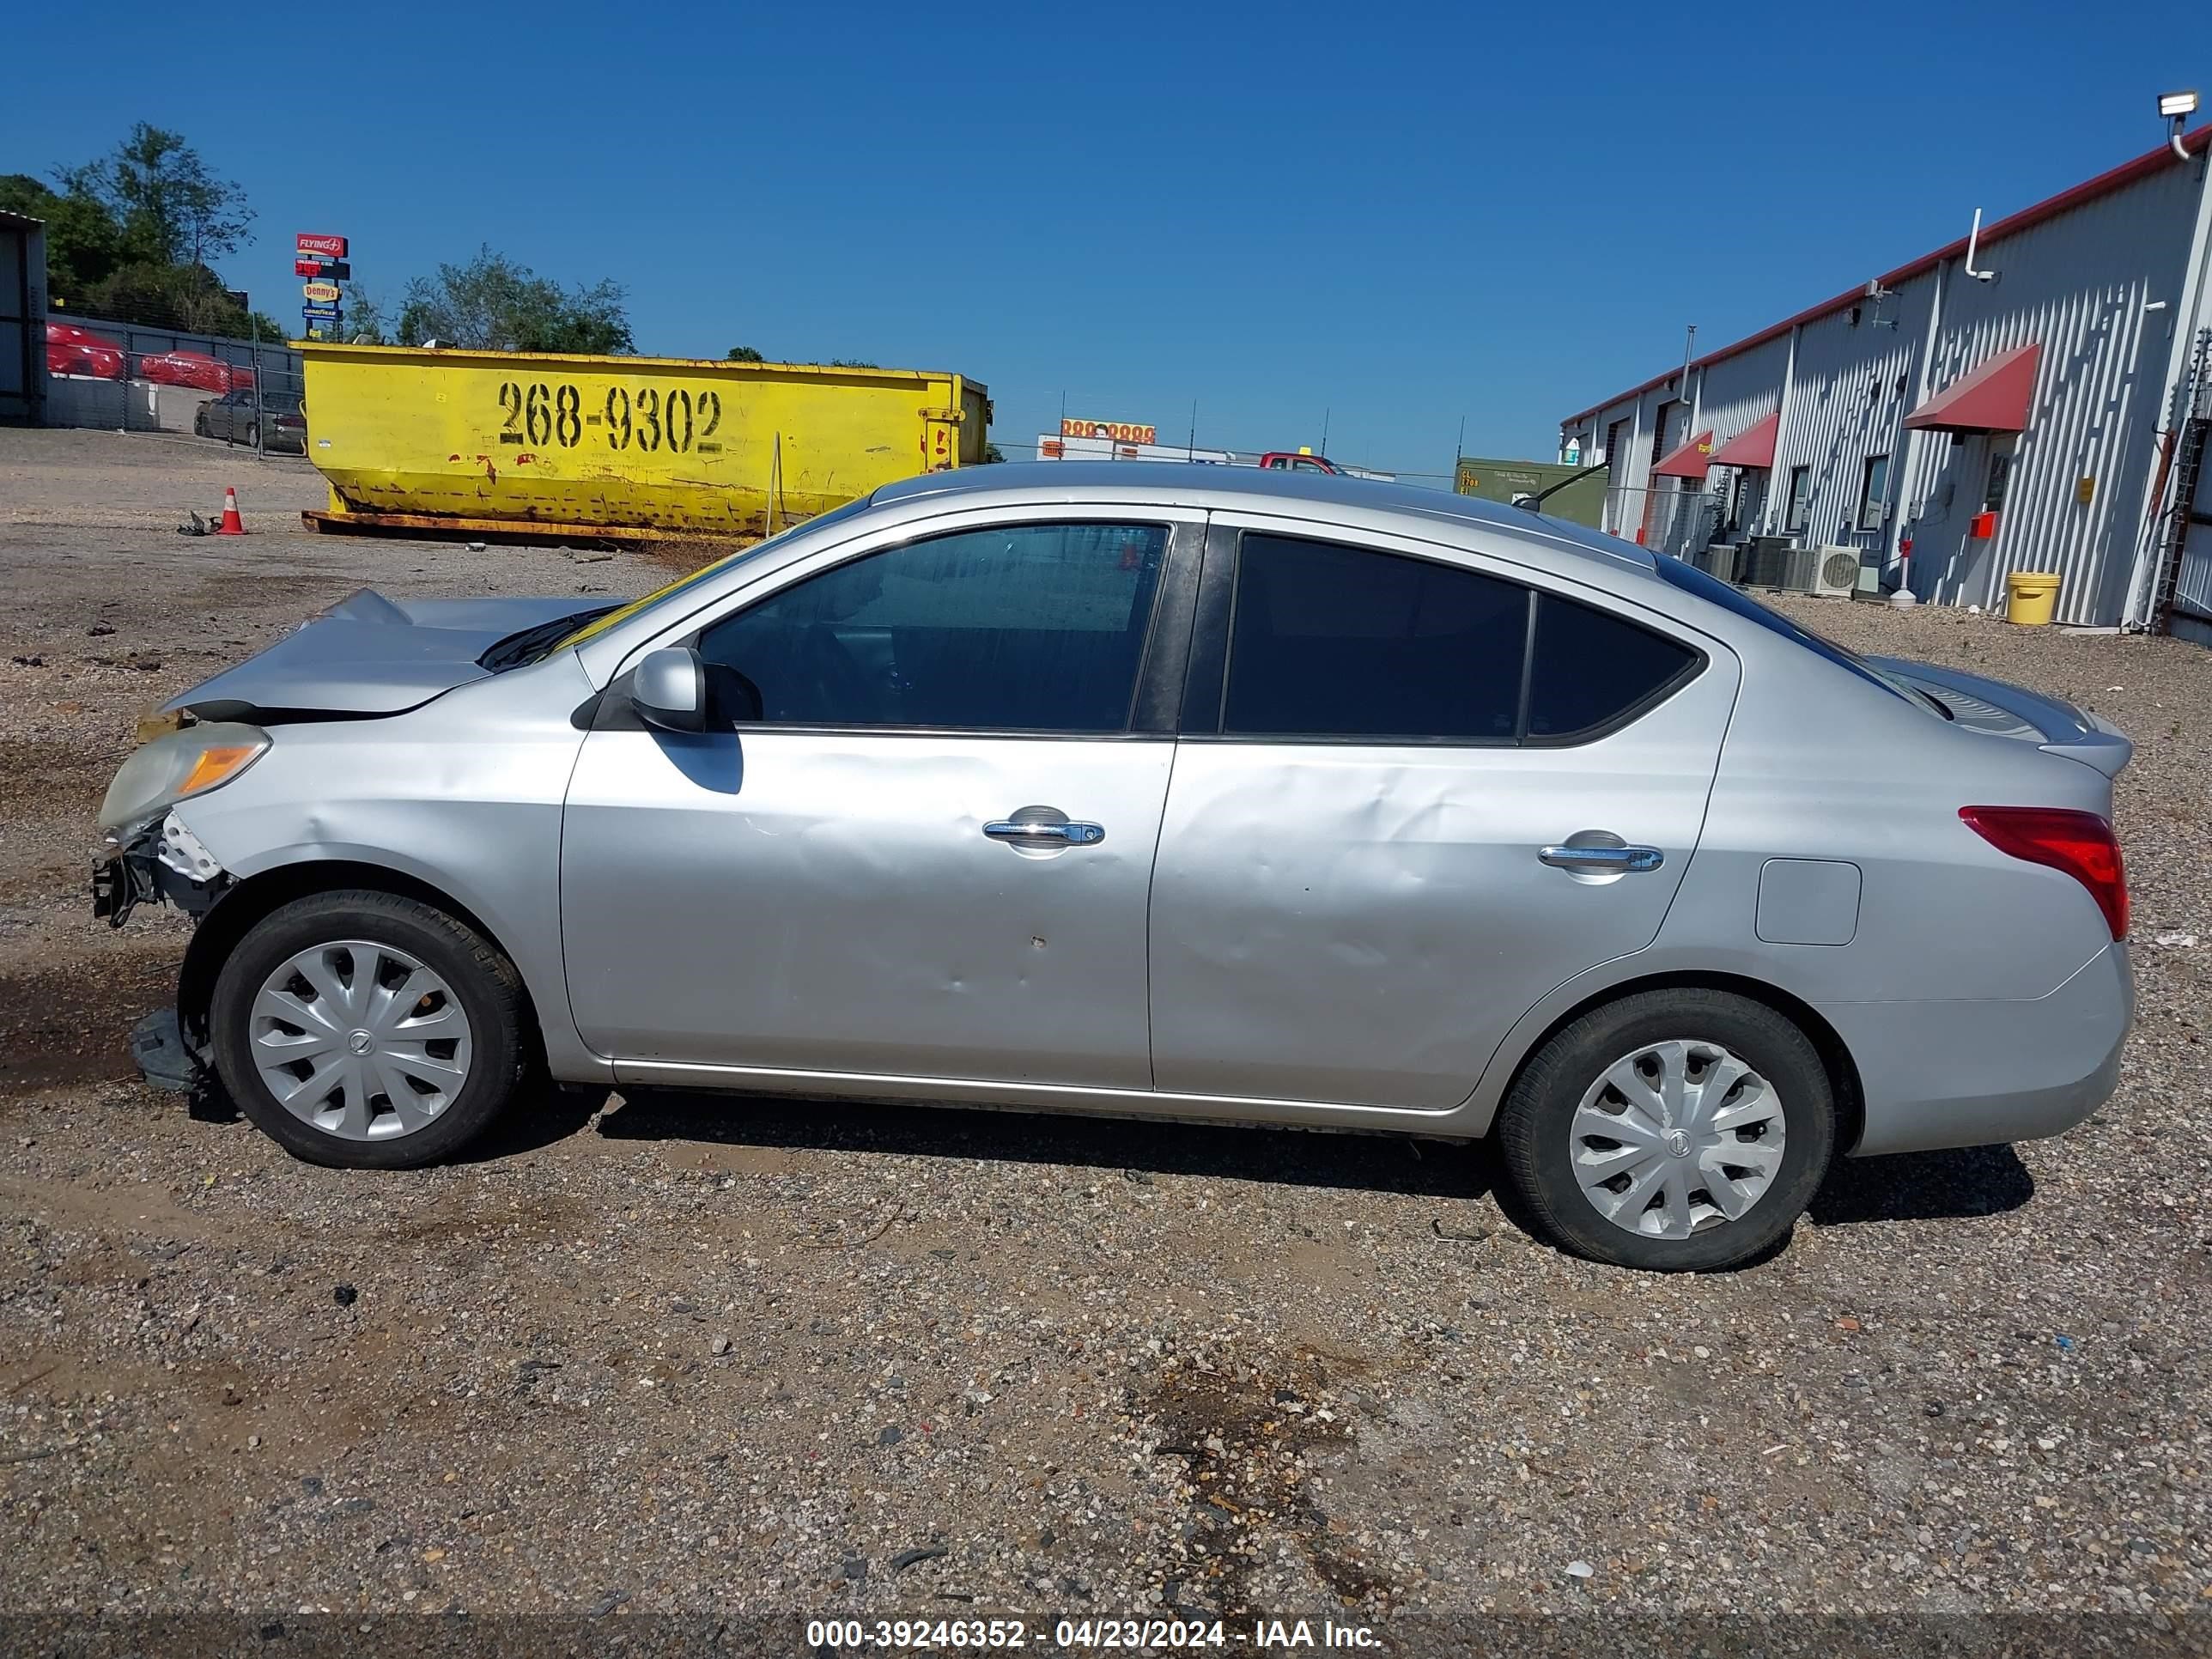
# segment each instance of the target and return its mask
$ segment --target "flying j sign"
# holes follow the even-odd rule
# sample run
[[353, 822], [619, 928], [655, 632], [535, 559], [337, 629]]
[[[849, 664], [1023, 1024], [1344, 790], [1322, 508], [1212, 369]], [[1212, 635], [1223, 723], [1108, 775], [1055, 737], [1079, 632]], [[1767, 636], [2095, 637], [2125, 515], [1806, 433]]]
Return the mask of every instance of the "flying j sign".
[[296, 252], [302, 257], [319, 257], [334, 259], [345, 259], [348, 256], [348, 238], [339, 235], [297, 233], [295, 240]]

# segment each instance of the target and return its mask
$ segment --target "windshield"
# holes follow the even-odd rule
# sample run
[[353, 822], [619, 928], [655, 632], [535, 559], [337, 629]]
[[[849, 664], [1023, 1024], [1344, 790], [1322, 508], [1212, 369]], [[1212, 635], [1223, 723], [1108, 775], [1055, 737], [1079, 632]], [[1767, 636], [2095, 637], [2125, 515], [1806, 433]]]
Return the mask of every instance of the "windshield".
[[1670, 555], [1654, 555], [1656, 573], [1672, 585], [1705, 599], [1788, 639], [1916, 705], [1925, 702], [1948, 719], [1950, 712], [1935, 701], [1877, 668], [1861, 657], [1761, 604], [1735, 586]]
[[863, 496], [792, 526], [768, 539], [737, 550], [633, 601], [597, 615], [583, 626], [556, 638], [537, 655], [541, 658], [580, 645], [644, 611], [704, 583], [799, 532], [821, 528], [853, 516], [867, 507], [869, 497]]

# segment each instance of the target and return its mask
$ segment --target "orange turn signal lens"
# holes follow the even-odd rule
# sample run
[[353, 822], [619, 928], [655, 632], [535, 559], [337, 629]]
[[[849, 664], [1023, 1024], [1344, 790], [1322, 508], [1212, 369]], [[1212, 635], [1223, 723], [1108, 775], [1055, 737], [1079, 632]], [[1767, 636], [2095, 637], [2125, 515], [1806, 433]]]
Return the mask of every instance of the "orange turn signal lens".
[[179, 787], [178, 796], [181, 799], [213, 788], [237, 774], [261, 752], [264, 744], [237, 744], [210, 746], [201, 752]]

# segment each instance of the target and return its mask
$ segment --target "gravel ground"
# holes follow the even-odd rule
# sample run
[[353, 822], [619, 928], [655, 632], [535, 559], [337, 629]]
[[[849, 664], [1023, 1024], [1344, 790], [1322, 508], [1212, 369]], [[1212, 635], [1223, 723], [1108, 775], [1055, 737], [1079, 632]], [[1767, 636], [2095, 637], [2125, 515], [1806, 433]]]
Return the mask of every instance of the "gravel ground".
[[[536, 1650], [707, 1626], [778, 1646], [765, 1614], [861, 1618], [1220, 1616], [1237, 1647], [1256, 1618], [1334, 1617], [1408, 1652], [1458, 1651], [1466, 1634], [1637, 1649], [1622, 1633], [1756, 1613], [1765, 1650], [1841, 1650], [1847, 1629], [1971, 1653], [1994, 1643], [2192, 1648], [2211, 1609], [2211, 1078], [2202, 1029], [2212, 942], [2212, 655], [2176, 642], [2020, 630], [1960, 614], [1805, 602], [1792, 607], [1848, 645], [1953, 662], [2060, 693], [2113, 718], [2142, 745], [2120, 791], [2142, 1006], [2117, 1097], [2059, 1141], [1843, 1164], [1784, 1251], [1730, 1276], [1641, 1277], [1570, 1260], [1530, 1241], [1497, 1206], [1481, 1152], [1391, 1140], [801, 1102], [549, 1098], [462, 1166], [389, 1176], [309, 1169], [244, 1125], [136, 1082], [123, 1035], [165, 993], [184, 935], [173, 921], [94, 925], [84, 892], [93, 809], [141, 711], [362, 584], [403, 594], [640, 591], [660, 574], [643, 557], [316, 538], [295, 528], [320, 488], [312, 471], [163, 439], [0, 431], [0, 1607], [52, 1615], [236, 1615], [247, 1645], [342, 1628], [448, 1632], [533, 1614]], [[173, 522], [216, 507], [238, 484], [248, 540], [182, 539]]]

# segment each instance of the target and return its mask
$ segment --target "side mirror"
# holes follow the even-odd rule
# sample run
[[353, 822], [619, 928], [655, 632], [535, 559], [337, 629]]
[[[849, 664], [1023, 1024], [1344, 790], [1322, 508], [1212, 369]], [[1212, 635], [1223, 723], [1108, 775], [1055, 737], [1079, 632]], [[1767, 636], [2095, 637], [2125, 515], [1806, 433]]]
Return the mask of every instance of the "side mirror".
[[706, 674], [696, 650], [681, 646], [650, 652], [640, 661], [632, 676], [631, 701], [640, 718], [649, 726], [671, 732], [697, 732], [706, 729]]

